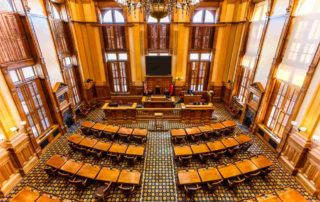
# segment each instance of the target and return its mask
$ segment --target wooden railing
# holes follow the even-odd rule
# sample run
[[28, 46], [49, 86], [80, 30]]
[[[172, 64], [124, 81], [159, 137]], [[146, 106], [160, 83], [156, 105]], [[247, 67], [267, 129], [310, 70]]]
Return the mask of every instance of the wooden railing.
[[181, 108], [137, 108], [136, 111], [136, 119], [141, 120], [149, 119], [148, 120], [154, 119], [154, 113], [161, 112], [159, 113], [163, 113], [163, 118], [169, 120], [181, 120], [182, 117]]

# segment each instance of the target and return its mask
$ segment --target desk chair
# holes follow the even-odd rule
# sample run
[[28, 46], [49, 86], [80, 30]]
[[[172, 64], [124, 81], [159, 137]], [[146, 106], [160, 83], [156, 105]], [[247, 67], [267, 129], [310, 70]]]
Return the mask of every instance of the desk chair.
[[130, 185], [120, 184], [118, 187], [126, 197], [129, 197], [135, 190], [136, 186], [134, 185]]
[[98, 187], [95, 192], [94, 194], [95, 198], [98, 202], [102, 202], [106, 201], [107, 196], [106, 196], [110, 190], [112, 182], [107, 182], [103, 185]]
[[190, 156], [181, 156], [177, 157], [178, 162], [182, 165], [185, 165], [189, 163], [191, 158], [192, 158], [192, 155], [188, 155]]

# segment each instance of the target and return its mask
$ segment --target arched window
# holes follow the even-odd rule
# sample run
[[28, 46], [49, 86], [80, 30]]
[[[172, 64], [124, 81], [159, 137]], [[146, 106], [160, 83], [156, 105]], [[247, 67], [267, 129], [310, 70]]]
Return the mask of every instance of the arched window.
[[59, 10], [58, 9], [55, 5], [52, 5], [51, 8], [52, 15], [54, 19], [61, 19], [61, 15]]
[[106, 11], [103, 16], [102, 21], [104, 23], [124, 23], [125, 21], [123, 14], [119, 10], [113, 9]]
[[192, 23], [215, 23], [214, 11], [212, 10], [199, 10], [197, 11], [196, 11], [192, 19]]

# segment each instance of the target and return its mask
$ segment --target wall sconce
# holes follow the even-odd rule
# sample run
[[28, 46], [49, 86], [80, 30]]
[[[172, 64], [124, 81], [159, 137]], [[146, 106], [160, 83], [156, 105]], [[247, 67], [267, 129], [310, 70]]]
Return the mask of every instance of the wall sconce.
[[298, 130], [300, 132], [304, 132], [308, 129], [305, 127], [299, 127]]
[[4, 141], [5, 139], [5, 138], [4, 134], [0, 134], [0, 142]]
[[297, 126], [298, 124], [298, 122], [296, 121], [291, 121], [291, 125], [293, 126]]
[[14, 126], [15, 127], [11, 127], [10, 129], [11, 133], [12, 131], [13, 133], [18, 131], [20, 129], [18, 128]]
[[25, 126], [27, 122], [26, 121], [22, 121], [21, 124], [23, 126]]

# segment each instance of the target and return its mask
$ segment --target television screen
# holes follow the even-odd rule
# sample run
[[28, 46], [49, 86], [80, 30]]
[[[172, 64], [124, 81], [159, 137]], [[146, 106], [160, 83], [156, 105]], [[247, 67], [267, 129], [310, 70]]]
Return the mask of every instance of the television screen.
[[167, 75], [171, 75], [171, 56], [146, 56], [146, 74], [148, 75], [155, 76], [159, 75], [163, 76]]

